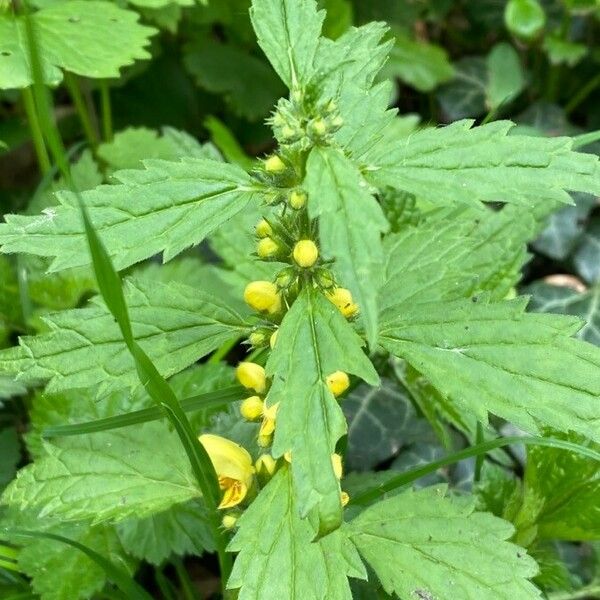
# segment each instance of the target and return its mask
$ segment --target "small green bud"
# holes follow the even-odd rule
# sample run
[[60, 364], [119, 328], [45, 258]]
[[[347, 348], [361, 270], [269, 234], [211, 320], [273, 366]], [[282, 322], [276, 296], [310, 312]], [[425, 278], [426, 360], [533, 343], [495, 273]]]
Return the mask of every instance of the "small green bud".
[[293, 209], [297, 210], [301, 210], [306, 204], [307, 198], [307, 194], [302, 190], [292, 190], [289, 196], [289, 204]]
[[335, 286], [335, 280], [332, 273], [328, 269], [320, 268], [315, 272], [315, 278], [317, 285], [324, 289], [329, 289]]
[[258, 348], [266, 345], [270, 337], [270, 330], [258, 329], [249, 334], [248, 341], [254, 348]]
[[287, 267], [282, 270], [278, 274], [276, 278], [276, 284], [278, 288], [285, 288], [289, 287], [294, 280], [296, 276], [295, 269], [291, 267]]
[[322, 118], [318, 118], [311, 122], [310, 126], [311, 132], [320, 137], [324, 136], [327, 132], [327, 125]]
[[255, 228], [256, 234], [259, 238], [265, 238], [269, 236], [273, 233], [272, 229], [269, 223], [265, 219], [261, 219], [257, 224]]
[[281, 158], [277, 155], [273, 155], [266, 159], [264, 165], [266, 171], [270, 173], [276, 174], [285, 171], [286, 165]]

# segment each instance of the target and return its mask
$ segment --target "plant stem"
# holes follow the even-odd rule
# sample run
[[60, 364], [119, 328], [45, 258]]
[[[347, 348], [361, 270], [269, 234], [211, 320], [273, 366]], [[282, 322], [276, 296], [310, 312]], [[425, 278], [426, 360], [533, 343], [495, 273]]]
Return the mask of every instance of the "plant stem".
[[581, 600], [590, 598], [600, 598], [600, 584], [592, 584], [578, 590], [565, 592], [559, 592], [549, 595], [549, 600]]
[[208, 364], [215, 364], [221, 361], [238, 342], [238, 338], [234, 338], [226, 342], [222, 345], [212, 354], [208, 360]]
[[79, 82], [76, 76], [68, 72], [65, 72], [65, 83], [73, 102], [83, 128], [86, 139], [94, 151], [98, 143], [98, 139], [92, 123], [90, 115], [80, 88]]
[[100, 82], [101, 106], [102, 126], [104, 142], [111, 142], [113, 138], [112, 111], [111, 107], [110, 90], [108, 83], [105, 79]]
[[33, 94], [31, 88], [27, 87], [22, 90], [23, 103], [31, 133], [34, 146], [41, 173], [45, 174], [50, 170], [51, 165], [48, 153], [45, 144], [43, 135], [35, 105]]
[[600, 72], [586, 83], [570, 100], [565, 107], [565, 114], [568, 115], [572, 113], [589, 95], [594, 89], [600, 85]]
[[180, 557], [177, 557], [172, 561], [175, 568], [185, 600], [199, 600], [199, 593], [195, 588], [183, 563]]

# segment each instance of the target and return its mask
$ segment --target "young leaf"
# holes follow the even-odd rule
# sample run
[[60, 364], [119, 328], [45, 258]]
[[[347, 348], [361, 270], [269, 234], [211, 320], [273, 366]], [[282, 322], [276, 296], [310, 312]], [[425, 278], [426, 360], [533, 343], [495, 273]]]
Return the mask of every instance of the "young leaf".
[[[127, 429], [62, 439], [59, 445], [46, 444], [46, 456], [21, 470], [2, 496], [3, 503], [25, 510], [37, 510], [41, 516], [57, 517], [68, 520], [90, 520], [96, 523], [121, 520], [131, 517], [142, 518], [165, 510], [174, 505], [201, 496], [200, 491], [178, 437], [165, 423], [153, 422]], [[155, 444], [160, 439], [160, 452]]]
[[[37, 336], [28, 336], [20, 339], [21, 346], [0, 351], [0, 370], [11, 373], [18, 373], [24, 381], [50, 380], [46, 391], [52, 392], [101, 384], [106, 391], [138, 384], [134, 361], [127, 351], [118, 327], [104, 303], [96, 299], [92, 306], [52, 314], [43, 318], [50, 330]], [[204, 294], [195, 288], [173, 283], [168, 284], [139, 280], [126, 282], [126, 293], [134, 333], [140, 344], [156, 362], [161, 373], [168, 376], [182, 370], [230, 339], [243, 336], [248, 329], [241, 317], [224, 302]]]
[[284, 318], [275, 345], [266, 365], [267, 375], [274, 379], [267, 399], [269, 405], [281, 402], [278, 412], [273, 453], [277, 457], [290, 450], [299, 509], [305, 518], [316, 505], [319, 518], [319, 529], [322, 534], [332, 530], [341, 524], [340, 488], [332, 467], [331, 459], [336, 443], [346, 432], [346, 423], [340, 407], [325, 382], [327, 376], [339, 370], [355, 374], [373, 385], [378, 383], [377, 373], [361, 348], [361, 340], [337, 309], [317, 289], [305, 287]]
[[[210, 233], [244, 208], [260, 191], [253, 179], [239, 167], [212, 160], [189, 158], [176, 162], [150, 160], [145, 162], [145, 170], [126, 170], [113, 174], [120, 184], [100, 187], [81, 194], [91, 219], [117, 268], [122, 269], [163, 251], [166, 262], [185, 249], [200, 242]], [[0, 224], [0, 242], [3, 252], [18, 252], [55, 257], [49, 271], [56, 271], [70, 267], [91, 264], [90, 256], [75, 194], [65, 191], [58, 194], [61, 205], [47, 209], [37, 216], [6, 215], [6, 224]]]
[[[60, 2], [49, 5], [31, 16], [41, 50], [40, 55], [45, 84], [55, 85], [62, 80], [61, 68], [82, 76], [94, 78], [117, 78], [122, 67], [133, 64], [136, 59], [150, 58], [150, 54], [145, 49], [156, 30], [139, 24], [139, 15], [135, 12], [122, 9], [110, 2], [73, 0], [69, 2]], [[30, 53], [23, 19], [0, 13], [0, 51], [3, 55], [0, 64], [0, 89], [29, 87], [33, 82], [30, 64]]]
[[403, 598], [434, 598], [438, 600], [455, 600], [459, 598], [467, 600], [533, 600], [541, 598], [541, 594], [527, 579], [535, 575], [537, 570], [535, 562], [519, 547], [505, 541], [514, 531], [510, 524], [486, 513], [475, 513], [473, 499], [447, 497], [445, 488], [427, 488], [418, 492], [410, 491], [380, 502], [366, 509], [348, 525], [347, 534], [376, 573], [388, 593], [394, 593]]
[[571, 430], [600, 442], [599, 416], [597, 401], [600, 391], [600, 350], [592, 345], [569, 338], [580, 327], [580, 322], [574, 318], [525, 313], [525, 299], [489, 304], [475, 297], [471, 300], [425, 303], [414, 306], [403, 304], [398, 314], [383, 322], [380, 337], [381, 344], [394, 355], [403, 358], [431, 381], [432, 385], [465, 410], [472, 411], [481, 422], [486, 423], [488, 411], [506, 419], [528, 431], [540, 433], [542, 423], [566, 431]]
[[253, 0], [250, 15], [259, 44], [279, 76], [288, 88], [306, 86], [313, 73], [313, 62], [316, 54], [325, 13], [318, 10], [315, 0]]
[[473, 128], [473, 121], [466, 120], [453, 123], [447, 127], [425, 129], [393, 144], [379, 144], [368, 154], [365, 175], [373, 184], [382, 187], [388, 185], [411, 193], [436, 205], [497, 201], [530, 205], [538, 201], [571, 203], [568, 190], [600, 194], [600, 169], [596, 156], [571, 151], [572, 140], [568, 138], [550, 138], [507, 135], [513, 124], [507, 121], [499, 121]]
[[388, 223], [378, 203], [368, 191], [358, 169], [337, 149], [316, 147], [309, 156], [305, 183], [309, 196], [309, 211], [313, 217], [319, 217], [320, 238], [324, 257], [336, 259], [334, 269], [342, 285], [349, 288], [360, 308], [360, 318], [366, 330], [370, 346], [376, 344], [377, 330], [377, 293], [382, 277], [382, 267], [384, 259], [381, 234], [388, 229]]
[[228, 551], [239, 552], [227, 585], [228, 589], [239, 589], [238, 600], [293, 600], [299, 598], [310, 600], [352, 600], [347, 577], [366, 579], [366, 573], [355, 548], [345, 539], [343, 532], [339, 530], [313, 543], [314, 531], [308, 519], [301, 519], [289, 468], [285, 467], [278, 471], [272, 480], [240, 518], [238, 531], [228, 547]]

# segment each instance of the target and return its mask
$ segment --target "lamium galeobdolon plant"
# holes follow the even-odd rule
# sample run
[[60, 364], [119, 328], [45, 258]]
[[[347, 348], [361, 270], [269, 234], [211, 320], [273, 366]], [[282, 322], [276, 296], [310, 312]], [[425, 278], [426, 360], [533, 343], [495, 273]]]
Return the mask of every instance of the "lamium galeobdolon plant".
[[[415, 401], [433, 423], [450, 423], [483, 452], [507, 444], [506, 438], [496, 439], [489, 414], [537, 437], [522, 438], [528, 443], [577, 450], [596, 461], [600, 430], [600, 350], [572, 337], [581, 325], [576, 318], [526, 312], [527, 298], [514, 297], [514, 287], [527, 256], [525, 246], [556, 206], [570, 201], [568, 190], [600, 194], [600, 171], [596, 156], [574, 152], [571, 139], [511, 135], [511, 122], [496, 122], [476, 127], [469, 120], [401, 135], [389, 106], [390, 86], [376, 79], [391, 46], [379, 22], [351, 29], [335, 41], [320, 36], [324, 15], [312, 0], [253, 0], [251, 15], [259, 44], [290, 93], [278, 102], [270, 120], [279, 147], [250, 172], [198, 150], [180, 161], [147, 160], [143, 170], [117, 171], [114, 183], [79, 193], [61, 191], [58, 204], [35, 216], [8, 216], [0, 231], [3, 253], [21, 252], [53, 258], [51, 272], [88, 265], [93, 261], [105, 302], [45, 316], [47, 329], [0, 353], [2, 371], [30, 385], [45, 383], [47, 394], [83, 394], [82, 406], [72, 403], [74, 421], [98, 418], [92, 433], [34, 441], [35, 458], [6, 489], [2, 499], [16, 523], [33, 513], [39, 520], [115, 528], [134, 557], [160, 561], [161, 550], [143, 545], [149, 537], [169, 551], [218, 550], [226, 594], [243, 600], [352, 598], [349, 578], [379, 582], [385, 592], [406, 599], [434, 600], [531, 599], [543, 597], [533, 582], [538, 566], [526, 550], [543, 528], [536, 519], [544, 499], [531, 500], [512, 522], [525, 523], [516, 536], [513, 524], [476, 506], [475, 495], [450, 493], [442, 484], [413, 490], [406, 485], [417, 478], [386, 471], [347, 491], [343, 466], [347, 425], [341, 406], [349, 389], [360, 381], [377, 387], [383, 366], [393, 362], [415, 391]], [[102, 255], [94, 230], [119, 271], [162, 252], [165, 262], [207, 238], [217, 247], [234, 243], [246, 215], [255, 216], [256, 257], [232, 274], [227, 286], [239, 297], [222, 296], [208, 279], [205, 292], [182, 284], [134, 277], [125, 282], [124, 295], [131, 325], [128, 331], [102, 278]], [[217, 349], [227, 349], [243, 337], [251, 353], [237, 366], [236, 417], [215, 430], [201, 414], [186, 422], [174, 393], [177, 374]], [[105, 418], [141, 408], [138, 374], [152, 397], [167, 410], [189, 454], [155, 413], [124, 429], [106, 430]], [[169, 548], [168, 523], [179, 520], [190, 542]], [[86, 208], [90, 226], [84, 227], [78, 197]], [[88, 402], [82, 390], [92, 388], [99, 398]], [[215, 472], [201, 470], [206, 454]], [[189, 425], [201, 444], [185, 437]], [[216, 512], [220, 526], [207, 527]], [[185, 513], [190, 502], [201, 512]]]

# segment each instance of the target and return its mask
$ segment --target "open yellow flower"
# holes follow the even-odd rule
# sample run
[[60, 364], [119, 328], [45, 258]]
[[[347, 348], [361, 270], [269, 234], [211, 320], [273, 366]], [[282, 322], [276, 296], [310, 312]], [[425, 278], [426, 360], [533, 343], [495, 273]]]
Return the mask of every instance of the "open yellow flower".
[[218, 508], [222, 509], [234, 507], [242, 502], [246, 496], [253, 482], [254, 470], [251, 456], [243, 447], [228, 439], [212, 434], [204, 434], [199, 437], [199, 440], [207, 452], [216, 471], [220, 488], [225, 492]]

